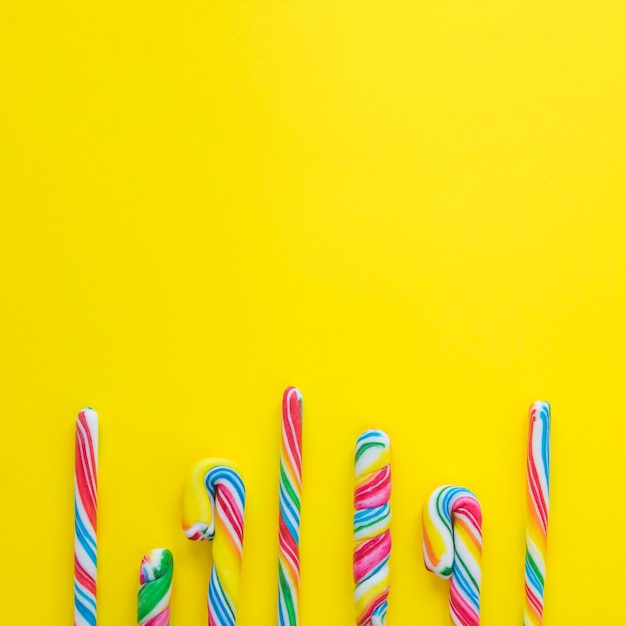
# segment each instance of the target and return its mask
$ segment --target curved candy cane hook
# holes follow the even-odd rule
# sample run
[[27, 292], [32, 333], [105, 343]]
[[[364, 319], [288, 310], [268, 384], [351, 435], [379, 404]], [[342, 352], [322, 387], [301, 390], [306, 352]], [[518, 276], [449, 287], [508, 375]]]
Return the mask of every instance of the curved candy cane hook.
[[450, 615], [452, 623], [458, 626], [480, 626], [480, 598], [482, 543], [482, 514], [479, 502], [474, 494], [463, 487], [444, 486], [434, 490], [423, 509], [423, 550], [425, 566], [428, 570], [445, 579], [451, 579], [450, 590]]
[[189, 472], [185, 484], [183, 510], [183, 530], [188, 539], [213, 541], [213, 563], [208, 591], [208, 626], [235, 626], [239, 592], [244, 524], [245, 488], [242, 480], [231, 461], [206, 459], [195, 464]]

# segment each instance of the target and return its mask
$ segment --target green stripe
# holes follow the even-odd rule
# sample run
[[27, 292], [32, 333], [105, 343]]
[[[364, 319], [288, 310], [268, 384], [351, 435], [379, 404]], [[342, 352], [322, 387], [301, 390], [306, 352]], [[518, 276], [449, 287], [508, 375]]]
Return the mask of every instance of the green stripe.
[[372, 448], [378, 447], [384, 449], [386, 444], [377, 442], [370, 442], [362, 445], [356, 452], [356, 461], [358, 461], [365, 452]]
[[164, 572], [163, 576], [143, 585], [139, 590], [137, 604], [137, 610], [138, 622], [141, 622], [158, 604], [165, 596], [172, 583], [173, 565]]
[[437, 512], [440, 519], [443, 524], [451, 535], [453, 536], [453, 529], [451, 523], [449, 524], [445, 517], [442, 513], [443, 509], [440, 503], [440, 501], [444, 495], [448, 492], [448, 489], [442, 489], [439, 493], [437, 497]]
[[542, 587], [543, 587], [545, 583], [544, 578], [542, 574], [538, 568], [536, 563], [527, 550], [527, 562], [530, 564], [531, 568], [541, 582]]
[[284, 470], [284, 467], [281, 463], [280, 470], [280, 483], [284, 486], [285, 490], [290, 497], [299, 512], [301, 507], [300, 500], [299, 496], [293, 487], [286, 474]]
[[296, 626], [297, 622], [297, 617], [289, 583], [285, 576], [282, 568], [279, 562], [279, 586], [282, 593], [284, 603], [287, 610], [290, 626]]
[[478, 586], [477, 582], [470, 572], [468, 567], [465, 563], [459, 556], [458, 552], [456, 550], [455, 552], [455, 561], [456, 561], [460, 562], [462, 569], [466, 572], [467, 576], [471, 581], [475, 589], [478, 590]]

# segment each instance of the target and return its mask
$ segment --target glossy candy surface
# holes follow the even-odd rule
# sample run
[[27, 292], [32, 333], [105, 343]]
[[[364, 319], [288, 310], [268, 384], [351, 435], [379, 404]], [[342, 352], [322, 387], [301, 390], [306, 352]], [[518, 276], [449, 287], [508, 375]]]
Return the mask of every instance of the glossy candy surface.
[[525, 588], [524, 626], [540, 626], [543, 621], [545, 580], [546, 576], [546, 558], [549, 503], [550, 473], [550, 405], [546, 402], [537, 401], [530, 408], [527, 465], [527, 512], [526, 535]]
[[368, 430], [358, 437], [355, 454], [355, 469], [356, 481], [354, 495], [354, 539], [353, 574], [355, 585], [354, 597], [356, 614], [356, 622], [358, 626], [381, 626], [385, 624], [388, 606], [389, 582], [389, 561], [391, 550], [391, 536], [389, 528], [391, 514], [389, 501], [391, 492], [390, 443], [387, 434], [379, 430]]
[[97, 537], [98, 467], [98, 414], [89, 407], [78, 413], [76, 424], [74, 487], [75, 493], [75, 531], [74, 554], [74, 626], [96, 626]]
[[480, 602], [482, 543], [482, 514], [480, 505], [475, 495], [464, 487], [444, 486], [436, 489], [431, 495], [423, 509], [423, 550], [425, 566], [428, 570], [445, 579], [450, 579], [450, 597], [449, 606], [451, 622], [457, 626], [478, 626], [480, 622]]
[[213, 542], [213, 562], [208, 591], [208, 626], [235, 626], [239, 594], [244, 525], [245, 489], [242, 479], [237, 472], [233, 463], [225, 460], [205, 459], [195, 464], [188, 473], [184, 491], [183, 514], [183, 531], [190, 540], [198, 541], [207, 540]]
[[137, 621], [140, 626], [170, 626], [170, 600], [172, 588], [173, 570], [173, 555], [168, 549], [153, 549], [143, 557], [140, 572], [140, 587], [137, 600]]
[[279, 553], [278, 622], [280, 626], [296, 626], [299, 622], [300, 554], [299, 550], [302, 482], [302, 396], [299, 390], [294, 387], [289, 387], [284, 392], [282, 410], [280, 464], [279, 509]]

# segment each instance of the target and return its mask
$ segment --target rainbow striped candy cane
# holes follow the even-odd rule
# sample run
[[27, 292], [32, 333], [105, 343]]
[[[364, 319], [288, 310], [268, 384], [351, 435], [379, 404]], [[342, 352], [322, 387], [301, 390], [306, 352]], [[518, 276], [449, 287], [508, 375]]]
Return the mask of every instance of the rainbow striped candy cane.
[[288, 387], [283, 395], [280, 466], [279, 501], [279, 549], [278, 622], [280, 626], [297, 626], [299, 619], [300, 558], [299, 549], [302, 478], [302, 395], [296, 387]]
[[213, 563], [208, 591], [208, 626], [235, 626], [239, 594], [244, 526], [245, 486], [233, 463], [225, 460], [206, 459], [197, 463], [190, 469], [185, 483], [183, 509], [183, 531], [187, 538], [195, 541], [204, 540], [213, 541]]
[[549, 507], [550, 467], [550, 405], [546, 402], [537, 401], [530, 408], [530, 417], [527, 462], [527, 511], [526, 534], [525, 591], [524, 626], [541, 626], [543, 620], [545, 579], [546, 575], [546, 556]]
[[87, 408], [78, 413], [76, 424], [74, 487], [75, 495], [74, 587], [74, 626], [96, 626], [97, 531], [98, 445], [98, 415], [94, 410]]
[[451, 579], [449, 603], [451, 622], [457, 626], [480, 626], [480, 598], [482, 543], [482, 514], [480, 505], [475, 495], [464, 487], [444, 486], [436, 489], [431, 495], [423, 509], [423, 550], [425, 566], [430, 571], [445, 579]]
[[354, 496], [354, 537], [353, 574], [356, 587], [354, 597], [357, 626], [385, 626], [388, 607], [389, 583], [389, 561], [391, 549], [391, 535], [389, 530], [391, 515], [389, 502], [391, 493], [390, 442], [387, 434], [379, 430], [368, 430], [357, 439], [355, 455], [355, 468], [356, 482]]
[[137, 621], [140, 626], [170, 626], [170, 600], [172, 588], [173, 570], [173, 555], [168, 549], [153, 549], [143, 557], [140, 572], [140, 587], [137, 599]]

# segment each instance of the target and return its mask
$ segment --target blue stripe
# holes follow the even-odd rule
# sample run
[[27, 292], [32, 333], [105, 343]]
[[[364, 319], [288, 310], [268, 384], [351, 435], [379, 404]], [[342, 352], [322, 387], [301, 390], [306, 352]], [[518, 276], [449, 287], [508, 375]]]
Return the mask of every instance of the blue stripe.
[[526, 580], [530, 584], [536, 589], [540, 592], [542, 592], [544, 586], [541, 580], [537, 575], [537, 573], [533, 570], [532, 565], [532, 559], [527, 552], [525, 567]]
[[381, 444], [386, 446], [387, 440], [383, 433], [380, 430], [373, 429], [366, 431], [359, 436], [357, 440], [357, 447], [367, 444], [374, 443]]
[[383, 518], [387, 517], [390, 513], [390, 507], [389, 503], [379, 507], [368, 509], [363, 509], [355, 511], [354, 516], [354, 522], [363, 524], [377, 519], [378, 518]]
[[[245, 487], [241, 478], [236, 471], [231, 468], [223, 466], [218, 466], [208, 471], [205, 478], [205, 485], [209, 495], [212, 511], [215, 516], [215, 497], [217, 488], [220, 484], [232, 491], [243, 508], [245, 504]], [[213, 565], [208, 590], [208, 602], [211, 609], [221, 626], [235, 626], [235, 607], [232, 606], [231, 601], [225, 594], [217, 573], [216, 565]]]
[[83, 590], [83, 588], [76, 582], [74, 586], [75, 596], [75, 600], [78, 602], [79, 598], [92, 607], [95, 612], [96, 606], [96, 599], [88, 592]]
[[82, 532], [87, 538], [90, 545], [95, 549], [96, 547], [96, 538], [89, 533], [86, 526], [83, 524], [82, 519], [79, 513], [77, 505], [75, 499], [75, 526], [80, 526]]
[[[279, 505], [281, 514], [292, 537], [295, 537], [297, 541], [299, 538], [300, 510], [289, 497], [281, 481]], [[297, 520], [297, 525], [292, 522], [292, 520]]]
[[205, 484], [209, 492], [211, 498], [214, 499], [215, 495], [216, 486], [218, 482], [226, 482], [236, 493], [238, 497], [242, 502], [245, 501], [245, 487], [240, 477], [235, 471], [230, 468], [222, 466], [218, 466], [210, 470], [207, 474], [205, 480]]
[[78, 601], [78, 598], [75, 598], [75, 609], [84, 620], [91, 626], [96, 626], [96, 620], [95, 609], [92, 609], [91, 606], [88, 606]]
[[459, 586], [471, 602], [475, 609], [479, 610], [479, 597], [470, 579], [465, 574], [459, 565], [458, 566], [459, 558], [456, 554], [453, 569], [453, 577]]
[[75, 532], [82, 546], [93, 563], [96, 563], [96, 543], [88, 531], [80, 518], [77, 508], [75, 504]]
[[550, 484], [550, 448], [549, 444], [550, 436], [550, 405], [547, 403], [542, 403], [540, 415], [542, 422], [543, 433], [542, 434], [542, 461], [546, 469], [546, 478], [548, 489]]
[[234, 612], [225, 596], [214, 565], [213, 565], [209, 589], [209, 604], [214, 610], [221, 626], [235, 626], [235, 619]]

